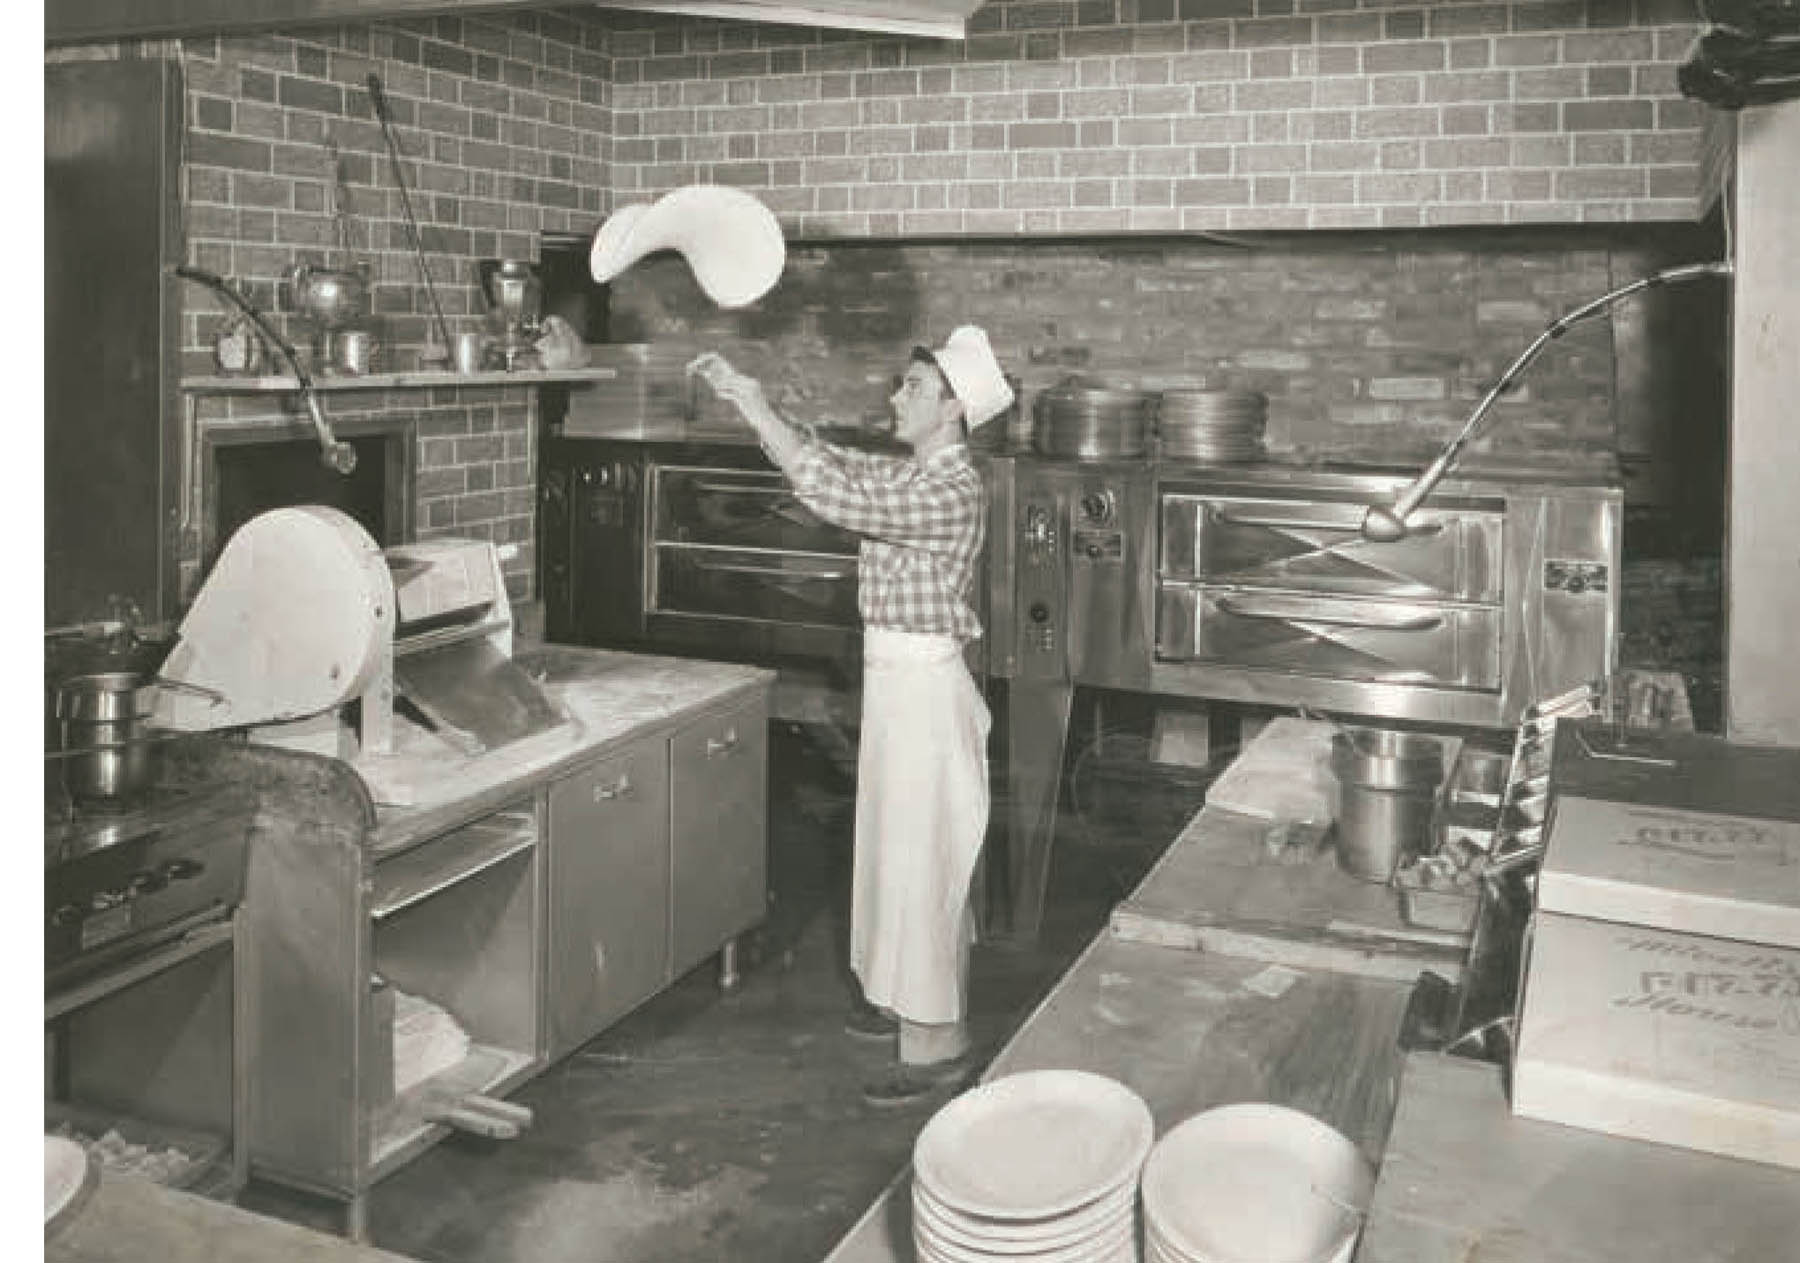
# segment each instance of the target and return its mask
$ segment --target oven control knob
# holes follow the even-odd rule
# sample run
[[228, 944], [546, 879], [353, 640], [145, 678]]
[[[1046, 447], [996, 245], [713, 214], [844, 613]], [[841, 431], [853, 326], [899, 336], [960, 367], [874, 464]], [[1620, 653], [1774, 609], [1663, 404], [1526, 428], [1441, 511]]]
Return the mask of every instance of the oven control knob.
[[130, 892], [102, 890], [93, 892], [89, 899], [89, 910], [94, 913], [102, 913], [127, 902], [130, 897]]
[[204, 869], [203, 862], [190, 858], [182, 857], [164, 861], [159, 867], [158, 871], [167, 881], [182, 880], [198, 876]]
[[1039, 624], [1049, 623], [1050, 613], [1049, 607], [1042, 601], [1033, 603], [1029, 608], [1028, 615], [1032, 622]]
[[56, 908], [50, 916], [50, 921], [53, 926], [63, 926], [80, 920], [84, 915], [84, 910], [78, 905], [71, 903], [66, 903]]
[[1096, 525], [1107, 525], [1113, 521], [1115, 514], [1115, 502], [1111, 492], [1102, 490], [1085, 493], [1081, 498], [1080, 505], [1084, 518], [1088, 523]]

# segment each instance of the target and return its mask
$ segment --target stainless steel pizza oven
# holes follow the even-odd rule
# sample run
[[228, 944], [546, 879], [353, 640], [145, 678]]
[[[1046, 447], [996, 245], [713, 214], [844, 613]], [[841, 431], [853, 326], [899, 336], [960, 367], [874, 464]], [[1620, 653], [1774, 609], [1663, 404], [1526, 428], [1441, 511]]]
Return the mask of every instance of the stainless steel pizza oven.
[[1389, 501], [1408, 481], [1401, 471], [1261, 465], [1207, 468], [1140, 462], [1075, 463], [1016, 457], [997, 512], [993, 604], [993, 674], [1022, 681], [1047, 680], [1277, 707], [1298, 707], [1455, 726], [1511, 727], [1529, 702], [1605, 676], [1614, 669], [1618, 625], [1621, 495], [1615, 480], [1563, 473], [1503, 471], [1446, 481], [1412, 518], [1413, 530], [1397, 542], [1372, 542], [1359, 529], [1367, 505]]

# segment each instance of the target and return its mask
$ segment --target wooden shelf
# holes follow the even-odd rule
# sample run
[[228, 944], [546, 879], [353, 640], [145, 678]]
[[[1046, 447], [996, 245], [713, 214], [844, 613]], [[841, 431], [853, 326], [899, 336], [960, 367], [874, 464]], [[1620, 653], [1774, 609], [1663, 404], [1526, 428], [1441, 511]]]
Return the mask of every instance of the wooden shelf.
[[[468, 374], [442, 370], [426, 370], [358, 375], [314, 376], [313, 388], [320, 393], [401, 389], [458, 388], [504, 386], [535, 386], [544, 384], [597, 382], [616, 379], [619, 371], [605, 366], [563, 370], [486, 371]], [[300, 389], [297, 378], [285, 375], [248, 377], [210, 376], [183, 377], [181, 389], [190, 395], [231, 395], [295, 393]]]

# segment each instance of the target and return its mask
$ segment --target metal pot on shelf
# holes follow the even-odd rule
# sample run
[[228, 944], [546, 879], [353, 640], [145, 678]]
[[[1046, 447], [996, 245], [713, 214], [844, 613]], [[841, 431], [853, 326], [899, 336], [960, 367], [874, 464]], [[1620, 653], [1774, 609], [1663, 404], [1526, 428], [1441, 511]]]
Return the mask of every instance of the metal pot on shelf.
[[119, 671], [72, 676], [56, 685], [55, 714], [60, 728], [64, 786], [76, 803], [115, 803], [146, 791], [153, 783], [157, 772], [156, 747], [147, 737], [147, 722], [154, 711], [154, 693], [139, 673]]
[[159, 748], [166, 735], [150, 727], [158, 688], [172, 688], [199, 693], [216, 701], [221, 697], [211, 690], [133, 671], [105, 671], [67, 676], [54, 686], [53, 700], [63, 784], [73, 802], [87, 806], [119, 805], [152, 789], [160, 770]]

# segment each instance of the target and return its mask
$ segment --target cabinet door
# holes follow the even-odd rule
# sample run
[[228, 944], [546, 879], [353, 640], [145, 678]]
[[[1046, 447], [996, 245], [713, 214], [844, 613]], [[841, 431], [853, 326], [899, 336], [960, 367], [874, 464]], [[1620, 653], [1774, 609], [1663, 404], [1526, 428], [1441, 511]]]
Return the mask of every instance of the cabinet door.
[[550, 789], [548, 1006], [550, 1057], [561, 1057], [656, 992], [668, 979], [668, 772], [664, 745], [658, 741], [639, 744], [557, 781]]
[[729, 938], [761, 922], [766, 914], [767, 848], [766, 815], [767, 701], [760, 696], [722, 715], [696, 721], [671, 739], [672, 844], [671, 972], [680, 975], [720, 947]]

